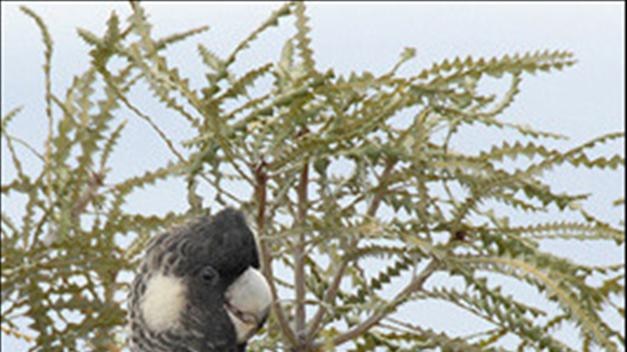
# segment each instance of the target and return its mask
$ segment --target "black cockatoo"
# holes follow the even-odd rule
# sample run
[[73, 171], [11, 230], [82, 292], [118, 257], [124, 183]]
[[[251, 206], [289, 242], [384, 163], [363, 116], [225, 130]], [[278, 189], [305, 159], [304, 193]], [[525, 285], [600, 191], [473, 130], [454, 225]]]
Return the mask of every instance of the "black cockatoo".
[[272, 298], [267, 281], [259, 271], [260, 263], [255, 239], [242, 213], [233, 209], [226, 209], [211, 217], [201, 217], [173, 231], [159, 235], [148, 244], [146, 252], [132, 285], [130, 296], [129, 316], [131, 331], [131, 351], [136, 352], [241, 352], [245, 350], [247, 341], [262, 326], [268, 315]]

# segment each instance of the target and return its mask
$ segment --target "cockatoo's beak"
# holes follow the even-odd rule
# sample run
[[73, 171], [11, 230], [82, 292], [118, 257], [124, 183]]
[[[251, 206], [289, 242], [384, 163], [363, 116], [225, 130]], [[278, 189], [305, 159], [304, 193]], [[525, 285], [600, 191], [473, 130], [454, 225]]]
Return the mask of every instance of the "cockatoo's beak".
[[225, 294], [225, 307], [234, 326], [236, 331], [238, 344], [246, 341], [261, 328], [268, 316], [272, 299], [270, 288], [267, 281], [259, 271], [250, 266], [246, 271], [239, 276], [234, 283], [230, 285]]

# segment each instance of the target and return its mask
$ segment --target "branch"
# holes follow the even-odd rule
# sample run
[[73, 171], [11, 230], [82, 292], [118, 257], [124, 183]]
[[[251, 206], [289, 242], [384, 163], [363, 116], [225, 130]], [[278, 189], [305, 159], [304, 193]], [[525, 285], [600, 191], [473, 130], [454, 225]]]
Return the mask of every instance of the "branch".
[[[151, 118], [151, 117], [145, 114], [134, 105], [124, 96], [123, 92], [120, 91], [111, 78], [110, 74], [107, 71], [101, 70], [99, 72], [102, 76], [104, 80], [107, 85], [114, 93], [119, 100], [130, 110], [136, 115], [148, 123], [153, 130], [158, 134], [162, 141], [164, 141], [167, 146], [174, 155], [175, 155], [182, 163], [185, 159], [182, 154], [175, 148], [174, 143], [170, 140], [166, 134]], [[135, 2], [131, 2], [132, 5]]]
[[307, 207], [308, 170], [309, 166], [306, 162], [302, 170], [297, 190], [298, 200], [298, 204], [297, 223], [302, 229], [299, 234], [294, 252], [295, 268], [295, 277], [296, 309], [296, 333], [299, 339], [304, 339], [306, 332], [305, 323], [306, 319], [305, 304], [305, 275], [304, 271], [305, 263], [304, 259], [305, 255], [304, 247], [306, 238], [303, 227], [305, 223]]
[[258, 201], [257, 226], [257, 230], [259, 238], [260, 255], [262, 264], [262, 272], [269, 284], [272, 296], [273, 296], [272, 308], [277, 318], [281, 330], [283, 334], [289, 341], [293, 345], [297, 345], [298, 342], [285, 316], [285, 313], [279, 304], [277, 290], [274, 280], [272, 266], [272, 260], [264, 238], [265, 222], [265, 211], [267, 199], [266, 191], [267, 189], [267, 175], [264, 170], [266, 164], [263, 160], [254, 170], [255, 176], [255, 194]]
[[389, 179], [390, 175], [397, 160], [395, 158], [391, 158], [387, 160], [387, 161], [384, 169], [379, 180], [379, 185], [377, 186], [377, 190], [366, 213], [369, 217], [373, 217], [376, 213], [383, 197], [385, 194], [385, 187]]
[[376, 324], [383, 318], [389, 314], [390, 310], [402, 303], [409, 295], [416, 291], [421, 289], [428, 278], [435, 272], [439, 265], [439, 262], [435, 259], [432, 260], [419, 275], [413, 278], [411, 282], [393, 298], [391, 302], [374, 313], [368, 318], [360, 324], [333, 339], [334, 346], [338, 346], [359, 336]]
[[[331, 284], [325, 293], [324, 302], [330, 304], [335, 298], [345, 271], [349, 261], [348, 259], [344, 259], [341, 264], [334, 276]], [[326, 311], [326, 304], [322, 304], [314, 316], [312, 320], [310, 328], [308, 332], [308, 339], [310, 342], [314, 338], [321, 323], [323, 318]]]
[[[85, 188], [74, 202], [73, 206], [70, 210], [69, 219], [72, 223], [78, 224], [80, 220], [80, 216], [85, 212], [89, 204], [93, 202], [97, 195], [100, 187], [103, 186], [104, 172], [91, 172]], [[50, 231], [44, 239], [43, 243], [47, 246], [52, 245], [60, 236], [58, 228]]]
[[[311, 342], [318, 330], [326, 312], [325, 306], [332, 304], [332, 303], [336, 296], [346, 269], [350, 260], [349, 258], [344, 258], [334, 276], [330, 285], [325, 294], [324, 301], [326, 304], [321, 305], [312, 320], [308, 334], [308, 341]], [[397, 160], [392, 158], [387, 160], [385, 167], [379, 179], [379, 184], [375, 189], [377, 190], [366, 213], [368, 217], [373, 217], [377, 211], [385, 194], [385, 186], [387, 183]], [[353, 248], [358, 243], [358, 239], [356, 236], [349, 245], [349, 248]]]
[[1, 326], [0, 328], [4, 335], [5, 334], [10, 335], [14, 337], [15, 338], [23, 340], [29, 343], [33, 343], [36, 339], [33, 337], [27, 334], [23, 333], [15, 328], [7, 326]]

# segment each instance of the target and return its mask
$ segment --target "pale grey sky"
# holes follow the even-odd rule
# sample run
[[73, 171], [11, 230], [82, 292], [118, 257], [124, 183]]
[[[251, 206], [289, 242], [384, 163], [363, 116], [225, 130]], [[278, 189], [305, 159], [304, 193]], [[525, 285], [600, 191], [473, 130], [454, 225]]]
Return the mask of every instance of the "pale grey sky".
[[[541, 129], [565, 134], [573, 138], [559, 146], [573, 145], [603, 133], [624, 130], [625, 109], [624, 100], [625, 59], [624, 6], [622, 2], [531, 3], [515, 2], [502, 3], [358, 2], [309, 3], [315, 60], [320, 68], [334, 67], [338, 73], [368, 71], [379, 73], [391, 67], [404, 47], [416, 47], [418, 56], [403, 72], [416, 72], [435, 61], [456, 56], [492, 56], [538, 49], [566, 49], [575, 53], [579, 63], [566, 71], [524, 77], [522, 92], [503, 118], [509, 121], [524, 122]], [[155, 2], [144, 4], [158, 36], [207, 24], [212, 29], [187, 43], [173, 47], [167, 55], [195, 84], [203, 81], [201, 64], [195, 49], [196, 43], [201, 42], [216, 52], [230, 50], [281, 3], [243, 3]], [[2, 113], [22, 104], [25, 110], [12, 122], [12, 132], [41, 146], [45, 134], [45, 121], [43, 101], [42, 48], [39, 31], [30, 19], [19, 12], [19, 2], [2, 2]], [[127, 2], [95, 3], [48, 2], [29, 4], [48, 24], [55, 46], [53, 65], [53, 89], [60, 94], [76, 75], [89, 65], [88, 48], [76, 34], [76, 26], [101, 34], [111, 11], [115, 9], [123, 20], [129, 13]], [[111, 180], [120, 179], [163, 164], [170, 156], [164, 146], [142, 122], [130, 114], [127, 134], [113, 160], [115, 166]], [[580, 188], [580, 193], [591, 192], [596, 195], [585, 205], [614, 222], [623, 218], [622, 208], [608, 208], [611, 201], [624, 192], [624, 169], [614, 173], [582, 172], [566, 168], [551, 176], [553, 184], [565, 189]], [[446, 330], [456, 334], [467, 333], [470, 325], [479, 323], [447, 305], [409, 304], [403, 315], [437, 330]], [[140, 192], [129, 201], [128, 209], [156, 214], [186, 209], [183, 184], [174, 182], [161, 182], [158, 191]], [[293, 31], [288, 22], [262, 36], [252, 49], [242, 54], [240, 68], [277, 59], [284, 39]], [[567, 243], [559, 243], [558, 250], [587, 263], [609, 263], [624, 260], [623, 249], [604, 246], [577, 247]], [[158, 114], [167, 114], [152, 97], [135, 97], [145, 112], [163, 117], [157, 120], [181, 139], [187, 136], [181, 122]], [[487, 136], [480, 130], [471, 130], [454, 145], [457, 149], [478, 150], [506, 136]], [[25, 345], [2, 334], [2, 351], [22, 351]], [[15, 175], [2, 143], [2, 181]], [[19, 202], [8, 204], [3, 200], [3, 210], [13, 213], [19, 209]], [[605, 148], [605, 152], [622, 150], [625, 143], [619, 142]], [[575, 342], [577, 334], [566, 328], [562, 335]], [[33, 160], [25, 162], [27, 168], [35, 168]]]

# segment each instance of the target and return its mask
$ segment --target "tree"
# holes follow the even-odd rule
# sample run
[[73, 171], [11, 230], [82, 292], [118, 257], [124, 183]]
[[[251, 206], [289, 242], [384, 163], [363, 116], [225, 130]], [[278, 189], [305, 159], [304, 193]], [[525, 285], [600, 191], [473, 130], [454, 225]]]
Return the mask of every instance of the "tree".
[[[625, 165], [622, 155], [591, 157], [592, 148], [624, 137], [622, 132], [603, 135], [564, 151], [549, 147], [544, 141], [564, 136], [498, 120], [517, 95], [523, 77], [533, 73], [560, 70], [576, 63], [572, 53], [557, 51], [536, 52], [488, 59], [468, 57], [441, 61], [409, 78], [398, 74], [398, 69], [416, 55], [409, 47], [389, 71], [379, 76], [366, 72], [345, 76], [316, 69], [303, 2], [285, 3], [228, 54], [219, 56], [200, 44], [197, 50], [207, 68], [205, 86], [193, 87], [162, 53], [165, 48], [208, 29], [204, 27], [155, 39], [143, 8], [136, 2], [125, 26], [113, 12], [102, 37], [81, 29], [79, 36], [91, 46], [92, 67], [75, 78], [64, 96], [53, 92], [50, 83], [53, 43], [42, 19], [27, 7], [22, 9], [41, 29], [45, 48], [45, 93], [48, 136], [41, 152], [8, 131], [20, 108], [8, 112], [2, 119], [2, 131], [17, 177], [2, 183], [2, 197], [26, 196], [27, 202], [20, 220], [2, 212], [2, 331], [54, 350], [75, 349], [117, 350], [124, 347], [125, 299], [129, 273], [134, 271], [147, 240], [166, 228], [197, 215], [232, 205], [246, 210], [259, 238], [263, 269], [275, 297], [271, 319], [249, 350], [313, 351], [349, 346], [356, 351], [441, 349], [447, 351], [499, 350], [502, 337], [515, 335], [518, 349], [569, 351], [574, 349], [551, 333], [562, 324], [573, 322], [581, 332], [582, 351], [596, 346], [612, 352], [624, 348], [624, 333], [604, 320], [604, 309], [616, 310], [624, 318], [624, 307], [615, 299], [624, 292], [624, 263], [600, 267], [583, 265], [540, 249], [541, 242], [547, 238], [624, 242], [624, 226], [607, 223], [580, 206], [589, 195], [555, 192], [542, 177], [551, 169], [566, 165], [585, 168], [614, 169]], [[161, 167], [113, 184], [106, 183], [110, 158], [126, 125], [115, 114], [124, 108], [146, 122], [170, 149], [173, 159]], [[447, 301], [491, 323], [493, 328], [463, 339], [397, 319], [392, 315], [406, 303], [428, 299]], [[123, 205], [132, 193], [165, 178], [183, 179], [187, 186], [188, 212], [155, 216], [128, 212]], [[279, 62], [262, 64], [236, 76], [233, 67], [239, 57], [260, 35], [288, 17], [295, 20], [295, 33], [284, 45]], [[192, 127], [195, 135], [181, 146], [132, 100], [132, 91], [145, 83], [159, 102]], [[515, 133], [519, 139], [475, 154], [453, 150], [451, 144], [465, 126], [474, 124]], [[499, 277], [507, 277], [532, 287], [556, 305], [550, 313], [503, 292]], [[580, 217], [575, 221], [512, 225], [500, 206], [514, 211], [540, 213], [553, 208]], [[41, 162], [41, 172], [31, 175], [23, 170], [15, 144], [25, 145]], [[501, 94], [484, 94], [478, 85], [489, 77], [509, 81], [509, 87]], [[461, 281], [461, 287], [427, 284], [436, 272]], [[13, 321], [26, 316], [36, 336], [25, 336]], [[386, 262], [379, 272], [367, 272], [363, 263], [374, 257]], [[394, 279], [404, 283], [388, 300], [380, 292]], [[527, 158], [529, 162], [518, 169], [504, 166], [503, 159]], [[391, 120], [403, 113], [412, 118], [408, 126], [399, 126]], [[210, 202], [198, 189], [207, 184], [215, 195]], [[345, 167], [340, 173], [334, 170], [338, 162]], [[257, 84], [270, 79], [271, 88]]]

